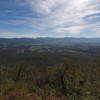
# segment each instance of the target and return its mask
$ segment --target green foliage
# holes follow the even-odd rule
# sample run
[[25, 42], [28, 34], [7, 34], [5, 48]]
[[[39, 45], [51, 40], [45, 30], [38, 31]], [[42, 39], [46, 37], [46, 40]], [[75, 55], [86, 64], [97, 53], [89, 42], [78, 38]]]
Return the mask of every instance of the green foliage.
[[[99, 57], [97, 57], [91, 56], [91, 58], [84, 55], [85, 54], [81, 55], [78, 51], [78, 54], [75, 53], [77, 52], [71, 53], [69, 55], [68, 50], [66, 53], [66, 47], [64, 53], [60, 48], [58, 53], [58, 51], [56, 52], [57, 49], [49, 48], [53, 46], [45, 46], [41, 48], [40, 44], [36, 49], [33, 45], [30, 52], [29, 48], [31, 47], [28, 48], [29, 52], [28, 50], [24, 48], [26, 50], [24, 54], [18, 53], [19, 47], [17, 51], [16, 50], [17, 49], [12, 50], [6, 53], [1, 53], [1, 50], [0, 53], [0, 100], [5, 100], [5, 98], [11, 98], [8, 100], [28, 100], [32, 99], [37, 100], [52, 100], [53, 97], [58, 99], [60, 97], [65, 98], [59, 100], [100, 100], [100, 61]], [[45, 52], [37, 52], [37, 48], [40, 51], [44, 50], [44, 51], [45, 51]], [[47, 49], [52, 51], [53, 52], [48, 52], [46, 51]], [[88, 48], [83, 49], [87, 51]], [[72, 54], [76, 54], [76, 56], [74, 55]], [[48, 98], [50, 99], [45, 99]]]

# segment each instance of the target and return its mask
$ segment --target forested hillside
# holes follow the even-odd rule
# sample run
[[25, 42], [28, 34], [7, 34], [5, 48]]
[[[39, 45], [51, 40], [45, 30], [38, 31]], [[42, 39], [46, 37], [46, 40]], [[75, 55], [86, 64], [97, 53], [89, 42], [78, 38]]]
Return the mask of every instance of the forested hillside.
[[[41, 41], [35, 42], [35, 41], [34, 39], [28, 39], [28, 41], [24, 39], [12, 42], [10, 41], [13, 41], [9, 39], [9, 43], [7, 39], [0, 39], [0, 51], [0, 100], [100, 100], [100, 44], [96, 42], [92, 43], [88, 42], [82, 42], [78, 43], [74, 42], [68, 43], [69, 42], [60, 43], [56, 41], [54, 44], [46, 41], [49, 41], [49, 39], [44, 42], [39, 42]], [[34, 41], [34, 42], [29, 42], [30, 41]]]

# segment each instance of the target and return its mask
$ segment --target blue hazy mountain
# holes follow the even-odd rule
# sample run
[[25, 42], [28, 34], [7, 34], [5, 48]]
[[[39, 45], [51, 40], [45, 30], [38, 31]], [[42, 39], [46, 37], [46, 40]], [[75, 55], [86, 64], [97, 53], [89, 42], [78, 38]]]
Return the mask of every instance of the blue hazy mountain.
[[5, 38], [0, 38], [0, 44], [17, 44], [15, 43], [19, 44], [17, 43], [22, 43], [25, 44], [23, 43], [32, 44], [40, 43], [51, 44], [64, 44], [68, 43], [66, 44], [71, 43], [79, 43], [77, 44], [84, 43], [94, 43], [92, 44], [96, 43], [100, 43], [100, 38], [69, 38], [65, 37], [67, 38], [34, 38], [36, 39], [28, 38], [13, 38], [9, 39]]

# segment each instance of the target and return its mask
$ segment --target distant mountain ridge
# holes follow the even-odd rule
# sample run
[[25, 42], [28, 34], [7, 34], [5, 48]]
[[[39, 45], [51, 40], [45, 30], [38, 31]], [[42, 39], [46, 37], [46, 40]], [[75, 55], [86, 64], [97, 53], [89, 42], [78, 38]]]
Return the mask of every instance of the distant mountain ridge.
[[72, 38], [74, 37], [67, 38], [69, 37], [61, 38], [52, 38], [46, 37], [48, 38], [33, 38], [35, 39], [31, 38], [0, 38], [0, 44], [8, 44], [21, 43], [33, 43], [31, 44], [38, 43], [48, 43], [46, 44], [50, 43], [48, 44], [53, 43], [57, 43], [55, 44], [64, 43], [100, 43], [100, 38]]

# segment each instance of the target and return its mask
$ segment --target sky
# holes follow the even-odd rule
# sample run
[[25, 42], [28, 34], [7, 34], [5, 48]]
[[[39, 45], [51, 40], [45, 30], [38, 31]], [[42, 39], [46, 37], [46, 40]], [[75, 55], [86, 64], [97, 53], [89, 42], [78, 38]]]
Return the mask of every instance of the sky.
[[55, 38], [64, 37], [100, 37], [100, 0], [0, 0], [0, 38], [28, 38], [47, 37], [57, 37]]

